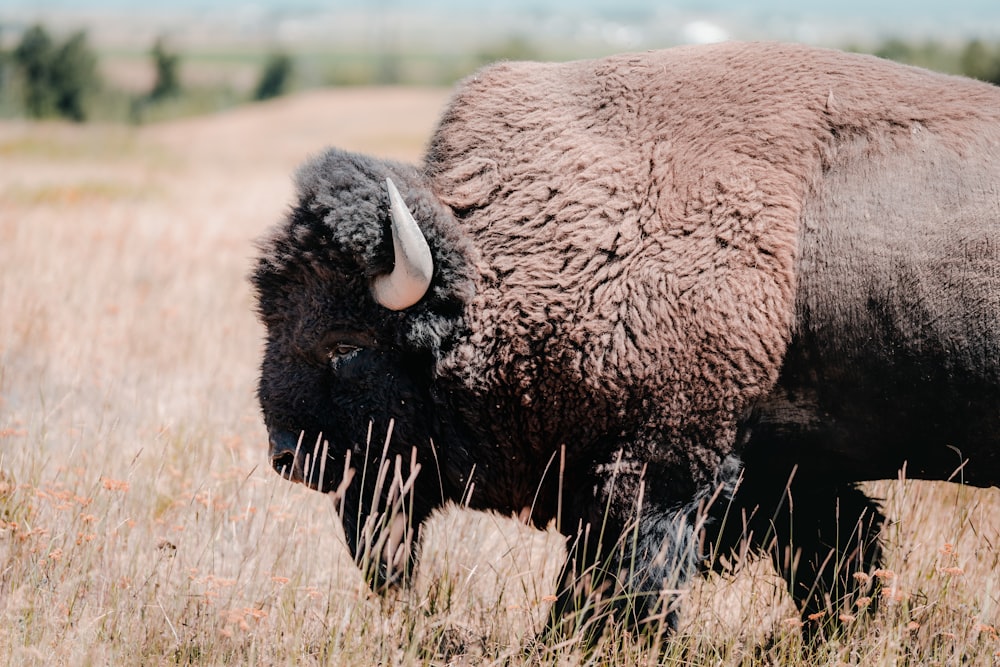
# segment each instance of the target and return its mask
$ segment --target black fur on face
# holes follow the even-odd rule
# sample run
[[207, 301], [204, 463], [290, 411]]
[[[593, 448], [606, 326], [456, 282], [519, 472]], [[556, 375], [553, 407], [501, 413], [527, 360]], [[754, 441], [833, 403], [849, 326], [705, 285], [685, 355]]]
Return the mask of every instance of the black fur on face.
[[[410, 563], [419, 525], [446, 496], [434, 443], [440, 416], [431, 398], [436, 362], [464, 331], [464, 304], [471, 291], [467, 247], [455, 228], [450, 210], [440, 204], [413, 168], [332, 150], [307, 164], [298, 174], [298, 200], [283, 223], [260, 245], [261, 254], [251, 279], [257, 295], [259, 314], [268, 331], [257, 393], [269, 435], [273, 466], [284, 476], [322, 492], [337, 493], [348, 545], [376, 588], [395, 581]], [[392, 177], [426, 236], [436, 267], [429, 291], [419, 303], [404, 311], [391, 311], [378, 304], [371, 295], [371, 278], [391, 270], [393, 259], [386, 177]]]

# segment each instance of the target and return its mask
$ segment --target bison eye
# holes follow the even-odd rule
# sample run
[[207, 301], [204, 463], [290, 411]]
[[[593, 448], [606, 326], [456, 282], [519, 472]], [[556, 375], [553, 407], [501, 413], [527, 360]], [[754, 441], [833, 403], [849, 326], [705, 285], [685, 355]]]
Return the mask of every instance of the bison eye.
[[376, 342], [373, 336], [363, 332], [331, 330], [314, 349], [317, 360], [321, 363], [329, 365], [335, 372], [344, 363], [355, 357], [358, 353], [375, 346]]
[[328, 350], [327, 355], [330, 365], [335, 369], [343, 363], [355, 356], [356, 353], [360, 351], [362, 347], [346, 343], [341, 343], [331, 346]]

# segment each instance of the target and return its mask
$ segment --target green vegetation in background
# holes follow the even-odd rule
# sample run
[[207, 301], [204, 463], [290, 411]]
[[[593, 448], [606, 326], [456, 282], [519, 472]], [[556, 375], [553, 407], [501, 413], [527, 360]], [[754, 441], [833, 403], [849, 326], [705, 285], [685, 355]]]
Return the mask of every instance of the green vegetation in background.
[[[919, 43], [909, 42], [897, 39], [889, 39], [872, 51], [877, 56], [903, 63], [952, 74], [958, 74], [1000, 85], [1000, 44], [988, 44], [976, 38], [960, 46], [951, 46], [932, 40]], [[850, 50], [863, 51], [864, 49], [854, 48]]]
[[99, 91], [99, 82], [96, 67], [97, 59], [87, 42], [86, 33], [80, 32], [74, 33], [63, 43], [57, 45], [42, 26], [34, 26], [24, 33], [20, 43], [9, 57], [5, 58], [21, 76], [25, 113], [32, 118], [59, 116], [79, 122], [87, 119], [87, 98]]
[[294, 67], [291, 56], [283, 52], [274, 52], [268, 57], [253, 95], [254, 100], [263, 100], [281, 96], [287, 93], [291, 86], [291, 80]]
[[[157, 39], [148, 52], [106, 52], [99, 55], [103, 60], [148, 58], [156, 79], [147, 93], [136, 95], [102, 83], [97, 72], [98, 58], [83, 32], [74, 33], [65, 42], [56, 43], [43, 26], [34, 26], [21, 35], [20, 43], [8, 53], [0, 52], [0, 117], [63, 117], [78, 121], [89, 120], [142, 123], [216, 112], [250, 101], [269, 99], [303, 89], [333, 86], [381, 85], [414, 85], [449, 86], [487, 63], [503, 60], [563, 60], [604, 55], [569, 44], [541, 44], [518, 35], [469, 53], [452, 53], [430, 50], [336, 50], [330, 49], [268, 50], [254, 46], [191, 50], [182, 54], [171, 48], [163, 38]], [[866, 51], [893, 60], [953, 74], [962, 74], [1000, 85], [1000, 44], [975, 40], [956, 45], [934, 41], [914, 42], [891, 39], [871, 48], [850, 48], [856, 51]], [[185, 80], [184, 73], [201, 70], [221, 71], [219, 82], [198, 84]], [[254, 84], [236, 84], [236, 72], [255, 67], [259, 71]]]
[[967, 76], [990, 82], [996, 85], [1000, 85], [1000, 47], [995, 46], [989, 47], [980, 40], [972, 40], [964, 48], [960, 57], [960, 71]]
[[257, 99], [265, 99], [285, 94], [291, 90], [296, 64], [292, 56], [279, 52], [271, 53], [262, 64], [257, 86], [251, 91], [239, 91], [228, 83], [195, 85], [185, 82], [180, 66], [189, 59], [170, 47], [163, 37], [157, 39], [146, 56], [154, 73], [154, 81], [149, 91], [137, 95], [105, 84], [98, 72], [99, 55], [90, 47], [85, 32], [75, 32], [63, 42], [57, 42], [43, 25], [36, 25], [25, 31], [16, 45], [8, 51], [0, 50], [0, 117], [63, 118], [79, 122], [86, 121], [146, 123], [215, 112]]
[[154, 102], [177, 96], [181, 93], [181, 88], [178, 71], [180, 56], [170, 51], [165, 43], [165, 39], [161, 37], [156, 40], [150, 54], [155, 67], [156, 77], [153, 87], [148, 96], [149, 101]]

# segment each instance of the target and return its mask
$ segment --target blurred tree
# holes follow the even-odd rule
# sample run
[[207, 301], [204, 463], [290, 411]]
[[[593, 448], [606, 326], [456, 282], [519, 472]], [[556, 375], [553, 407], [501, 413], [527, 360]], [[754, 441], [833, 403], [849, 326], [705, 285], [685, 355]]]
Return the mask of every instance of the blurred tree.
[[55, 51], [52, 40], [47, 31], [39, 24], [28, 29], [23, 35], [13, 54], [14, 61], [23, 76], [25, 112], [31, 117], [40, 118], [51, 115], [56, 108], [55, 97], [51, 76], [52, 66]]
[[61, 116], [80, 122], [86, 119], [86, 98], [99, 88], [96, 56], [88, 45], [86, 33], [81, 31], [74, 34], [56, 50], [52, 57], [50, 77], [53, 90], [55, 111]]
[[179, 56], [168, 49], [164, 38], [160, 37], [156, 41], [151, 51], [151, 56], [154, 62], [156, 76], [153, 87], [148, 96], [150, 101], [157, 101], [178, 95], [181, 90], [178, 71], [179, 65]]
[[0, 23], [0, 97], [6, 92], [7, 73], [8, 61], [11, 55], [3, 48], [4, 40], [4, 25]]
[[285, 95], [290, 87], [294, 68], [292, 58], [285, 52], [275, 52], [268, 56], [263, 68], [260, 78], [253, 95], [254, 100], [263, 100]]
[[31, 117], [39, 118], [57, 115], [77, 121], [86, 120], [86, 99], [99, 85], [96, 56], [90, 48], [84, 32], [76, 32], [60, 45], [56, 45], [44, 27], [36, 25], [27, 30], [13, 53], [13, 61], [19, 70], [23, 83], [25, 112]]
[[972, 39], [963, 49], [960, 58], [960, 65], [963, 75], [1000, 85], [1000, 50], [988, 48], [980, 39]]

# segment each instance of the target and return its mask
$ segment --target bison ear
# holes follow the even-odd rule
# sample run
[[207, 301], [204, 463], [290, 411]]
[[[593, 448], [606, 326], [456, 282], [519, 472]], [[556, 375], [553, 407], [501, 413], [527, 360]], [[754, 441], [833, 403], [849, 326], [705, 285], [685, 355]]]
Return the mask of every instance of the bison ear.
[[385, 308], [398, 311], [411, 307], [421, 300], [429, 288], [433, 273], [433, 262], [430, 250], [426, 240], [391, 179], [385, 179], [389, 195], [392, 224], [391, 229], [395, 264], [391, 273], [374, 277], [372, 284], [372, 290], [375, 300]]

